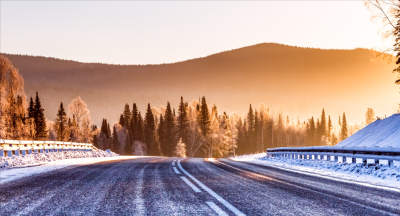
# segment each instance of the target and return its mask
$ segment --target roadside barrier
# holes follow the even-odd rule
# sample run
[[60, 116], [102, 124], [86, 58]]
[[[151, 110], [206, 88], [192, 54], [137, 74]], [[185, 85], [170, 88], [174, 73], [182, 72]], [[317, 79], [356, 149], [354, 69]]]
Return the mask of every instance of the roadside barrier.
[[37, 141], [15, 140], [10, 140], [0, 139], [0, 157], [7, 157], [31, 154], [34, 153], [47, 153], [51, 152], [74, 151], [93, 151], [93, 150], [97, 151], [98, 149], [91, 144], [87, 143], [64, 142], [58, 141]]
[[274, 157], [284, 157], [296, 159], [321, 160], [336, 162], [341, 163], [357, 163], [374, 164], [378, 163], [382, 165], [389, 165], [400, 166], [400, 148], [386, 147], [345, 147], [323, 146], [313, 146], [311, 147], [288, 147], [270, 148], [266, 150], [267, 156]]

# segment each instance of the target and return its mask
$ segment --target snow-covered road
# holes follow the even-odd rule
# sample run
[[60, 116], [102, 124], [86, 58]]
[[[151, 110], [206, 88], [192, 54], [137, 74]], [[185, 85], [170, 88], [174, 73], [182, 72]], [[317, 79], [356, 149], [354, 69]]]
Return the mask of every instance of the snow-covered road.
[[70, 166], [4, 183], [0, 185], [0, 205], [3, 215], [161, 215], [326, 215], [397, 215], [400, 211], [400, 193], [331, 180], [275, 168], [226, 159], [216, 160], [167, 158], [157, 157], [142, 157], [130, 159], [105, 161], [90, 164]]

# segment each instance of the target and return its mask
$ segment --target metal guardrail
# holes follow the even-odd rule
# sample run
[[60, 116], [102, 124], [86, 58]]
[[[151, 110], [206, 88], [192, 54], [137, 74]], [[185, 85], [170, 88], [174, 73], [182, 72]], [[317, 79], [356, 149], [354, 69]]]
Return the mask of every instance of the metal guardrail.
[[324, 146], [313, 146], [311, 147], [287, 147], [271, 148], [267, 149], [267, 155], [273, 157], [285, 157], [299, 159], [322, 160], [339, 162], [340, 163], [346, 162], [347, 163], [371, 163], [388, 164], [390, 165], [394, 163], [397, 165], [400, 161], [400, 148], [384, 147], [346, 147]]
[[34, 153], [32, 152], [39, 153], [43, 153], [67, 151], [92, 151], [98, 149], [91, 144], [87, 143], [64, 142], [58, 141], [37, 141], [15, 140], [10, 140], [0, 139], [0, 157], [8, 156], [9, 157], [13, 155], [24, 155]]

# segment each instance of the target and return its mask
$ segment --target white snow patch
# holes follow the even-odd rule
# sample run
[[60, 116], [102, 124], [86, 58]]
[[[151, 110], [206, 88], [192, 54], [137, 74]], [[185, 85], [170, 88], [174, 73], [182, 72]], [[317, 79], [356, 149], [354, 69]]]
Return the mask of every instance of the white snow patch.
[[400, 141], [399, 143], [400, 135], [400, 114], [395, 114], [387, 118], [375, 121], [346, 139], [334, 146], [337, 147], [388, 147], [399, 148], [400, 146]]
[[374, 164], [368, 164], [368, 165], [352, 163], [341, 163], [326, 161], [321, 161], [298, 159], [293, 159], [282, 157], [267, 157], [265, 152], [260, 154], [245, 155], [230, 159], [237, 161], [244, 161], [255, 164], [279, 167], [292, 170], [298, 170], [306, 173], [316, 174], [320, 176], [326, 176], [349, 181], [362, 183], [366, 183], [370, 185], [380, 186], [400, 189], [400, 166], [394, 166]]
[[69, 159], [54, 161], [50, 162], [43, 165], [20, 168], [4, 169], [0, 169], [0, 184], [2, 184], [19, 179], [25, 177], [31, 176], [37, 174], [48, 172], [70, 166], [77, 165], [82, 165], [95, 163], [99, 162], [117, 160], [131, 159], [140, 158], [144, 156], [120, 156], [118, 157], [108, 157], [86, 158]]
[[37, 165], [53, 161], [60, 160], [76, 158], [86, 158], [109, 157], [118, 157], [119, 155], [109, 150], [104, 151], [102, 150], [98, 150], [94, 151], [65, 151], [61, 152], [39, 153], [34, 153], [26, 155], [13, 156], [9, 157], [0, 157], [0, 169], [3, 168], [20, 167], [32, 165]]

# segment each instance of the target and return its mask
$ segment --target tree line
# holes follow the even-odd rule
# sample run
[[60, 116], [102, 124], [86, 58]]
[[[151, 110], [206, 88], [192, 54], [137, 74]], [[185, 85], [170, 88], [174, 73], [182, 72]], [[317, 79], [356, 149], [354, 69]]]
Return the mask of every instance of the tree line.
[[[245, 117], [233, 112], [228, 114], [219, 110], [215, 104], [208, 104], [205, 97], [200, 98], [189, 103], [184, 101], [182, 96], [177, 109], [173, 108], [169, 102], [164, 106], [157, 108], [148, 104], [144, 115], [140, 112], [136, 103], [125, 105], [117, 123], [110, 123], [104, 118], [99, 128], [92, 123], [89, 110], [86, 103], [79, 97], [72, 100], [66, 108], [61, 101], [56, 117], [53, 121], [46, 119], [38, 93], [27, 102], [23, 87], [23, 79], [9, 61], [4, 57], [0, 55], [0, 138], [22, 140], [51, 140], [92, 143], [97, 147], [103, 149], [109, 149], [120, 154], [129, 155], [151, 155], [201, 157], [224, 157], [235, 154], [237, 155], [263, 152], [268, 148], [287, 146], [335, 145], [360, 129], [365, 125], [348, 125], [345, 113], [339, 117], [337, 125], [333, 123], [330, 116], [326, 116], [324, 108], [316, 119], [312, 117], [305, 121], [293, 120], [281, 110], [274, 111], [261, 104], [255, 110], [250, 103], [248, 112]], [[373, 122], [375, 113], [369, 107], [366, 114], [366, 124]]]

